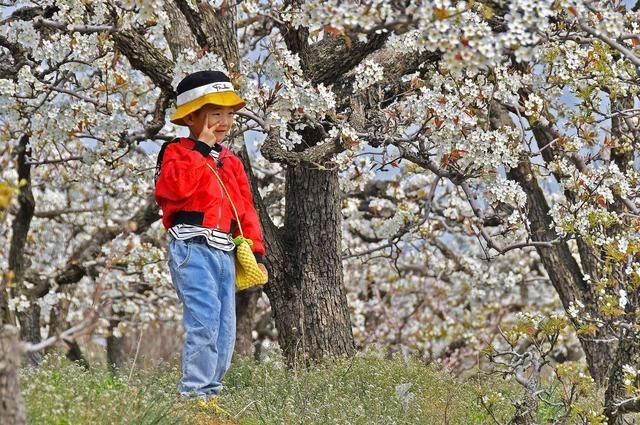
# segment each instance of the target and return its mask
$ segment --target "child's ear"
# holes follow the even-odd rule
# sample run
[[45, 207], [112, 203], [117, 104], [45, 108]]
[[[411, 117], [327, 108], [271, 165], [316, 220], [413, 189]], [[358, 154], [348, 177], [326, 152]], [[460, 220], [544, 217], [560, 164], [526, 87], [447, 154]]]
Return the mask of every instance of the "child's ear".
[[193, 125], [195, 120], [194, 119], [193, 113], [190, 113], [184, 117], [183, 120], [186, 124], [190, 126]]

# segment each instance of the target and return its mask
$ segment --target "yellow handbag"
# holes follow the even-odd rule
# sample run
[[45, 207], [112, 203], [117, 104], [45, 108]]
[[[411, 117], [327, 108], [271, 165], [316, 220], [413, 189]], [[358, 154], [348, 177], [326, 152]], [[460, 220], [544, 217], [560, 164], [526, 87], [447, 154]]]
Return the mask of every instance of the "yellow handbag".
[[236, 267], [236, 286], [237, 290], [242, 290], [250, 288], [257, 285], [262, 285], [267, 283], [268, 279], [267, 275], [260, 269], [251, 248], [254, 242], [251, 239], [244, 237], [243, 231], [237, 211], [233, 202], [222, 180], [214, 168], [207, 164], [208, 167], [213, 171], [230, 202], [236, 218], [240, 233], [233, 241], [236, 246], [236, 255], [235, 259]]

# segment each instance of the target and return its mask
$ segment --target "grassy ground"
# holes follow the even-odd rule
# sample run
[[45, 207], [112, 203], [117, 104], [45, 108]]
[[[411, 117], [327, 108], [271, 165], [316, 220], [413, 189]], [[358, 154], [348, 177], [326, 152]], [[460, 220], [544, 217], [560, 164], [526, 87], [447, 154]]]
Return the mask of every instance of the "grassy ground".
[[[23, 371], [22, 382], [30, 424], [321, 424], [486, 424], [494, 422], [477, 402], [479, 392], [488, 386], [507, 389], [504, 383], [484, 379], [460, 381], [433, 367], [414, 362], [405, 363], [402, 359], [386, 360], [370, 357], [358, 357], [317, 366], [310, 370], [287, 370], [277, 362], [257, 363], [247, 361], [234, 364], [225, 379], [226, 391], [219, 402], [232, 416], [220, 416], [194, 403], [183, 403], [176, 400], [175, 387], [180, 372], [175, 365], [135, 371], [130, 379], [128, 370], [116, 378], [104, 369], [87, 370], [53, 354], [37, 369]], [[495, 414], [505, 423], [513, 412], [509, 399], [497, 400]]]

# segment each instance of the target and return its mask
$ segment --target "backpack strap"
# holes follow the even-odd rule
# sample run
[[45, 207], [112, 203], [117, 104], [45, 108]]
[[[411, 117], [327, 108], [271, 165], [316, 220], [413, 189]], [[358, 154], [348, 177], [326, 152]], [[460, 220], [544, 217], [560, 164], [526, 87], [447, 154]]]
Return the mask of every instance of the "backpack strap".
[[154, 185], [156, 184], [160, 174], [163, 157], [165, 150], [170, 144], [177, 143], [179, 142], [180, 138], [174, 138], [173, 140], [165, 142], [161, 147], [161, 148], [157, 156], [156, 165], [154, 176]]

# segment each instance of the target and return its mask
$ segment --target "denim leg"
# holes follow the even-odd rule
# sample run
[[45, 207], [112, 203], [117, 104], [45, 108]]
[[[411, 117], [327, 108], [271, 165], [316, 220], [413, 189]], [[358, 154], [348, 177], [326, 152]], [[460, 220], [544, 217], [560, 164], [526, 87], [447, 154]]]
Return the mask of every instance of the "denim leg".
[[222, 266], [219, 290], [219, 297], [221, 304], [221, 311], [220, 326], [217, 343], [218, 347], [218, 356], [216, 368], [214, 376], [214, 383], [221, 386], [221, 382], [224, 376], [230, 367], [234, 351], [236, 335], [235, 287], [235, 260], [233, 252], [227, 252], [218, 250], [221, 260]]
[[183, 374], [178, 387], [179, 393], [210, 394], [219, 393], [221, 388], [220, 380], [228, 368], [235, 343], [235, 273], [232, 253], [227, 253], [200, 243], [195, 243], [190, 240], [181, 241], [171, 238], [169, 245], [169, 265], [173, 282], [179, 297], [183, 303], [183, 322], [185, 333], [185, 341], [183, 350], [182, 369]]

